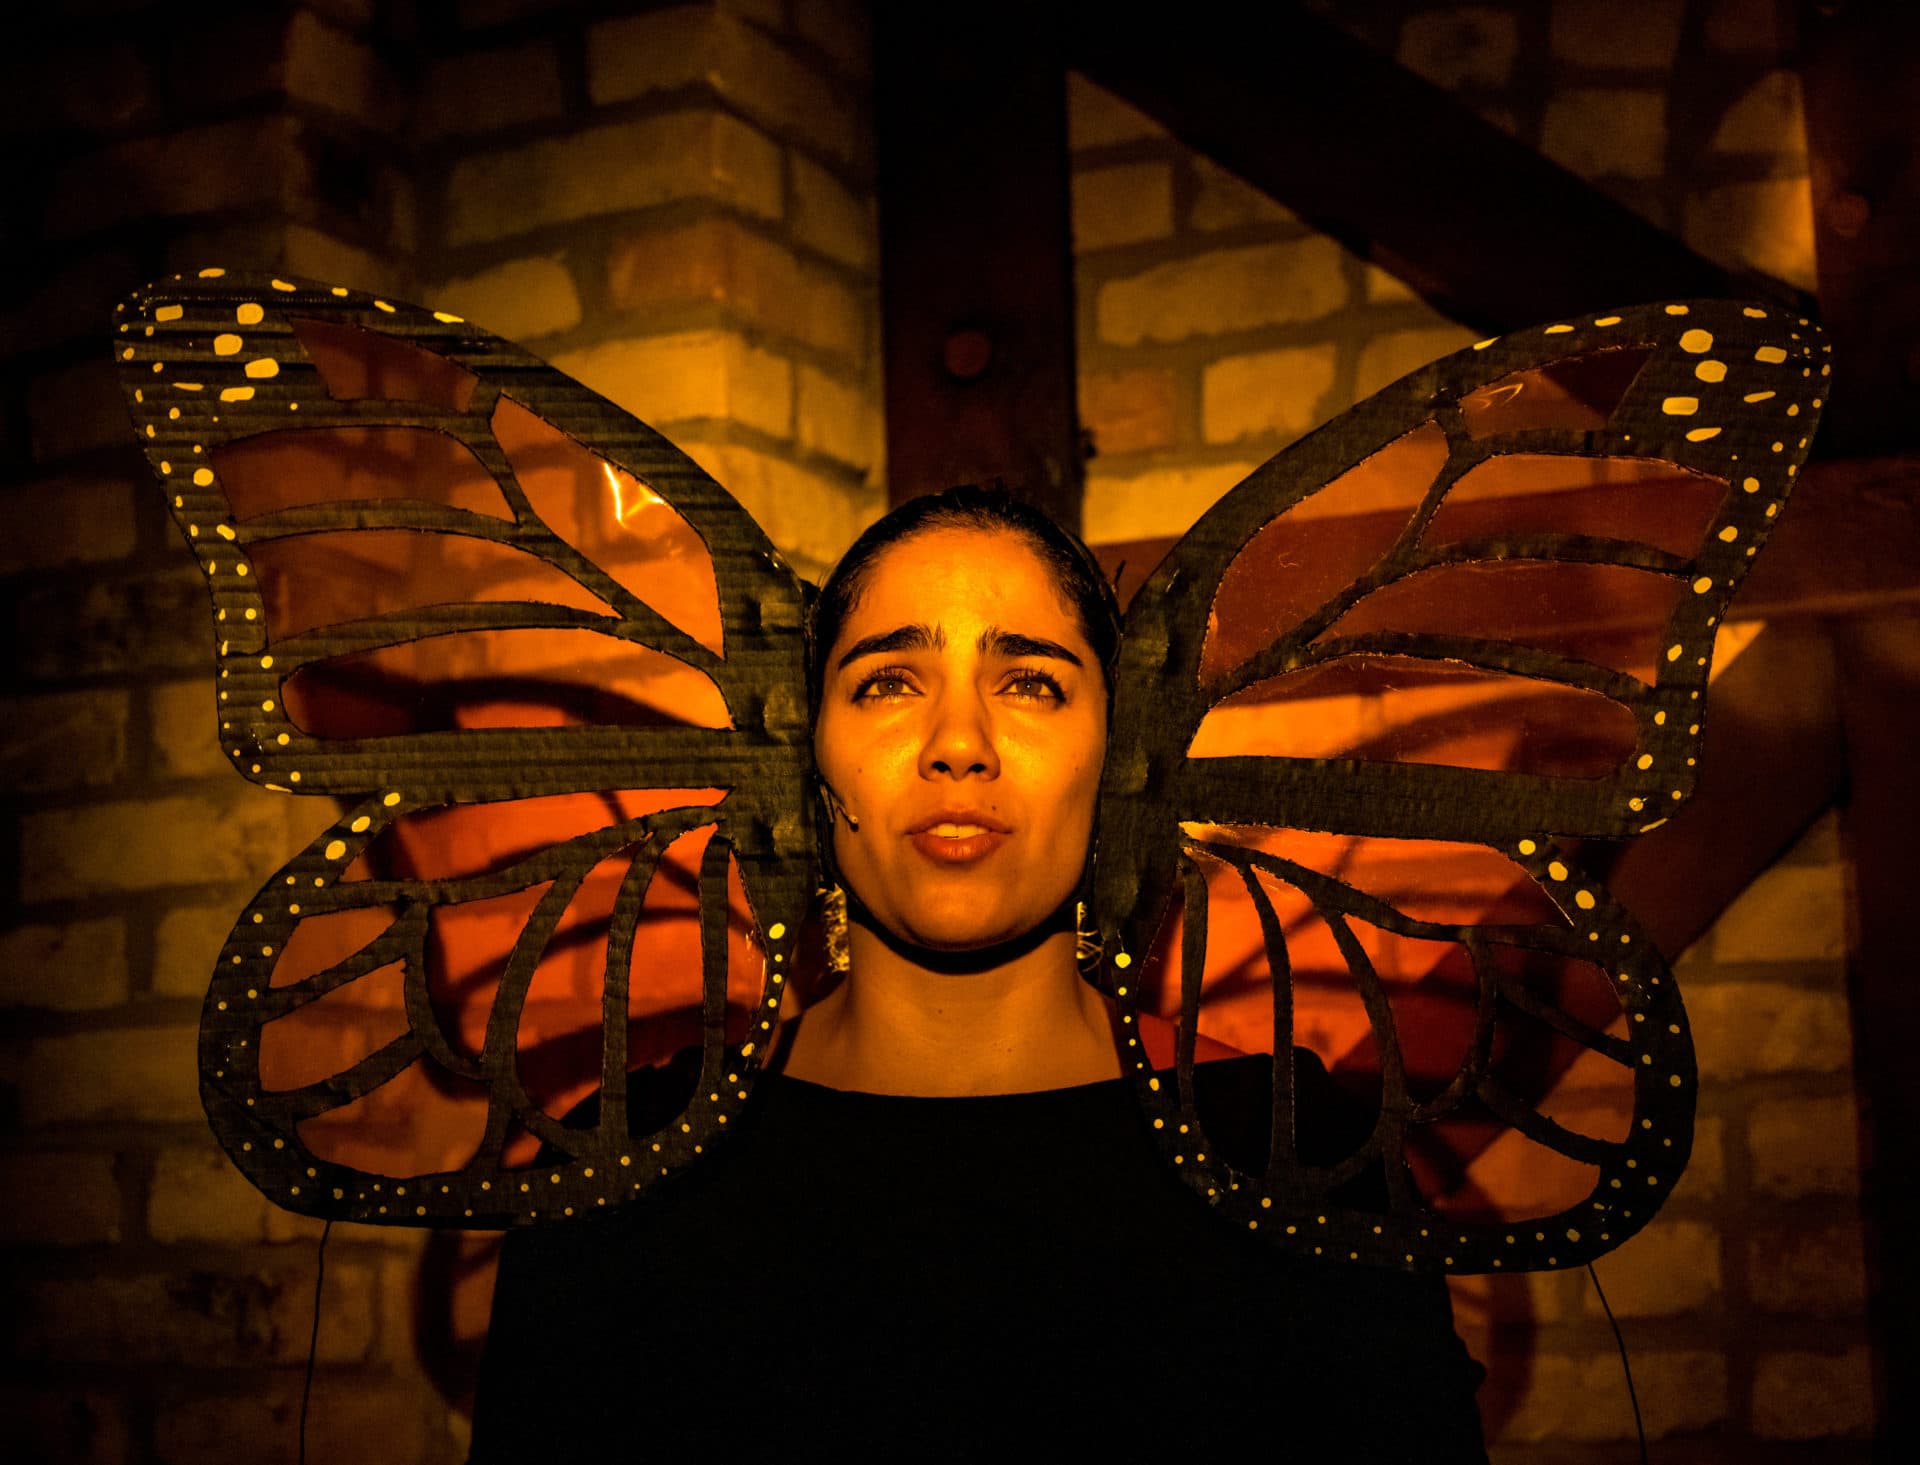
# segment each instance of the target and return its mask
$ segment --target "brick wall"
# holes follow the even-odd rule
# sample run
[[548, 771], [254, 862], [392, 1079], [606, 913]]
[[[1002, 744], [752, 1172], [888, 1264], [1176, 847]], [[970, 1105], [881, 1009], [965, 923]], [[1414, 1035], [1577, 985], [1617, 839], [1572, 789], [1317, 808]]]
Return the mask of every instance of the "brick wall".
[[[739, 495], [803, 572], [822, 569], [883, 501], [866, 27], [858, 0], [729, 0], [670, 9], [472, 0], [389, 8], [358, 0], [166, 10], [125, 0], [81, 0], [9, 62], [0, 103], [21, 167], [23, 281], [0, 313], [0, 594], [12, 629], [0, 787], [13, 837], [0, 857], [0, 1180], [7, 1373], [0, 1404], [29, 1458], [115, 1462], [291, 1459], [317, 1228], [271, 1207], [233, 1173], [204, 1130], [192, 1076], [199, 993], [230, 922], [258, 881], [333, 812], [238, 784], [213, 745], [202, 588], [134, 454], [103, 359], [106, 312], [127, 287], [167, 270], [213, 262], [334, 278], [446, 307], [527, 344], [669, 432]], [[1600, 1267], [1628, 1333], [1650, 1428], [1700, 1459], [1839, 1459], [1865, 1426], [1856, 1166], [1841, 968], [1844, 861], [1829, 819], [1754, 888], [1682, 962], [1701, 1040], [1704, 1117], [1695, 1165], [1659, 1223]], [[1252, 465], [1369, 390], [1469, 337], [1398, 284], [1077, 78], [1070, 89], [1083, 413], [1093, 437], [1086, 526], [1097, 542], [1173, 534]], [[1790, 34], [1769, 5], [1340, 5], [1352, 30], [1717, 257], [1811, 283]], [[315, 1459], [446, 1462], [464, 1451], [461, 1393], [487, 1299], [489, 1242], [336, 1228], [331, 1240], [312, 1438]], [[1502, 1460], [1616, 1459], [1631, 1424], [1607, 1334], [1579, 1274], [1462, 1285], [1458, 1317], [1495, 1376], [1486, 1397]]]
[[741, 500], [803, 573], [819, 573], [884, 505], [866, 21], [858, 5], [825, 1], [766, 4], [686, 5], [557, 25], [533, 7], [467, 6], [462, 13], [526, 12], [525, 17], [467, 30], [424, 64], [417, 121], [419, 176], [434, 208], [420, 295], [524, 344], [669, 434]]

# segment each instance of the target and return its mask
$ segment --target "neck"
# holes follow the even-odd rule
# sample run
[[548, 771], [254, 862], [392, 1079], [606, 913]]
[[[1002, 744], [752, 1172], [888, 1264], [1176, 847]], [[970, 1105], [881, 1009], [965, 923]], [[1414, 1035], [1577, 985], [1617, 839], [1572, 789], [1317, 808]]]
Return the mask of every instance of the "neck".
[[803, 1014], [783, 1067], [789, 1075], [836, 1088], [883, 1094], [950, 1097], [1041, 1091], [1118, 1077], [1120, 1068], [1105, 1000], [1078, 976], [1073, 930], [1055, 930], [1010, 948], [960, 955], [924, 952], [889, 939], [861, 921], [849, 923], [850, 974], [834, 992]]

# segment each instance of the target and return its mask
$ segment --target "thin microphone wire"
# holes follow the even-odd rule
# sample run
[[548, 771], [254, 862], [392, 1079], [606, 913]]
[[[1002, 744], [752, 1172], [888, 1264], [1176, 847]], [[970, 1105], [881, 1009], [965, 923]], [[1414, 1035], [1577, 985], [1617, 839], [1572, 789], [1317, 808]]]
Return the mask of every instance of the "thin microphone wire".
[[321, 1311], [321, 1298], [324, 1276], [326, 1247], [330, 1236], [332, 1220], [328, 1219], [324, 1224], [317, 1250], [312, 1324], [301, 1397], [297, 1456], [299, 1465], [307, 1465], [307, 1425], [310, 1399], [315, 1370]]
[[1648, 1456], [1645, 1432], [1624, 1338], [1606, 1297], [1592, 1263], [1588, 1261], [1586, 1269], [1612, 1331], [1619, 1353], [1636, 1428], [1641, 1465], [1647, 1465]]

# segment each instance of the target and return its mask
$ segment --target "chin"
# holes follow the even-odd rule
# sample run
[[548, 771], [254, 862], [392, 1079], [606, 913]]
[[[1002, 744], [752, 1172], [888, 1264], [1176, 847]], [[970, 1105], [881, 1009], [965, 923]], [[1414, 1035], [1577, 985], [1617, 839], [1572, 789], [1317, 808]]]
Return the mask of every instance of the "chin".
[[893, 933], [899, 938], [913, 945], [935, 952], [956, 953], [986, 950], [1018, 939], [1029, 931], [1035, 923], [1024, 925], [1016, 923], [982, 923], [978, 912], [955, 912], [950, 920], [920, 918], [909, 928]]
[[1056, 931], [1057, 906], [1040, 911], [1027, 908], [1025, 901], [1018, 910], [988, 906], [977, 898], [970, 901], [923, 903], [913, 909], [911, 921], [890, 929], [895, 938], [931, 952], [949, 956], [990, 952], [996, 949], [1042, 940]]

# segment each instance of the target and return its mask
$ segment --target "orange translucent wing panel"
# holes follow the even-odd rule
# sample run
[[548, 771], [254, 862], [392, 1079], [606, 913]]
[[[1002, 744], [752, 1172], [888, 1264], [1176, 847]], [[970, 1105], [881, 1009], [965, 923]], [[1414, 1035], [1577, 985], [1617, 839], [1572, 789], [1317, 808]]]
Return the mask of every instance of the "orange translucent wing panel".
[[1510, 374], [1484, 386], [1461, 399], [1461, 415], [1469, 436], [1478, 439], [1529, 431], [1552, 430], [1595, 431], [1603, 427], [1652, 353], [1646, 349], [1623, 348], [1597, 352]]
[[[576, 884], [533, 958], [509, 1036], [517, 1079], [533, 1106], [562, 1119], [602, 1085], [610, 941], [627, 922], [633, 938], [625, 972], [625, 1065], [659, 1065], [701, 1042], [704, 987], [700, 868], [713, 828], [702, 826], [654, 851], [630, 845], [596, 862]], [[300, 1135], [321, 1159], [400, 1179], [461, 1167], [473, 1158], [486, 1128], [486, 1091], [482, 1085], [423, 1057], [359, 1100], [300, 1123]], [[718, 791], [625, 791], [440, 811], [397, 823], [377, 861], [384, 879], [454, 878], [496, 871], [572, 837], [660, 808], [716, 800]], [[419, 974], [436, 1035], [459, 1061], [476, 1061], [488, 1044], [508, 969], [553, 881], [498, 895], [427, 904]], [[392, 961], [265, 1025], [261, 1032], [262, 1083], [269, 1091], [295, 1088], [339, 1074], [408, 1032], [403, 965]], [[763, 966], [738, 865], [728, 861], [724, 922], [727, 1041], [742, 1041], [760, 996]], [[394, 910], [385, 906], [315, 918], [304, 941], [297, 930], [283, 957], [293, 981], [348, 959], [393, 928]], [[523, 1129], [507, 1143], [508, 1163], [532, 1163], [540, 1143]]]
[[[1431, 422], [1381, 449], [1257, 532], [1226, 567], [1210, 611], [1200, 665], [1201, 682], [1213, 682], [1286, 633], [1379, 560], [1406, 526], [1406, 509], [1417, 503], [1446, 461], [1445, 433]], [[1339, 530], [1331, 533], [1323, 520], [1338, 520]]]
[[1256, 755], [1433, 764], [1575, 778], [1601, 778], [1614, 772], [1635, 748], [1635, 725], [1631, 710], [1601, 694], [1518, 676], [1407, 658], [1367, 657], [1336, 660], [1264, 682], [1217, 704], [1204, 716], [1188, 751], [1193, 758]]
[[1660, 633], [1684, 587], [1678, 578], [1620, 566], [1526, 561], [1482, 562], [1438, 566], [1400, 579], [1366, 596], [1333, 623], [1318, 641], [1383, 632], [1489, 639], [1592, 661], [1630, 675], [1638, 668], [1651, 668], [1660, 649]]
[[271, 985], [277, 987], [294, 984], [343, 963], [390, 931], [400, 912], [394, 905], [371, 905], [312, 915], [298, 923], [285, 943], [271, 973]]
[[[1598, 1168], [1538, 1143], [1490, 1115], [1476, 1116], [1471, 1111], [1416, 1128], [1410, 1137], [1407, 1159], [1422, 1193], [1436, 1209], [1465, 1221], [1506, 1221], [1548, 1215], [1580, 1203], [1594, 1191]], [[1545, 1092], [1532, 1107], [1573, 1132], [1616, 1144], [1626, 1138], [1633, 1107], [1629, 1084], [1620, 1065], [1597, 1053], [1573, 1047], [1555, 1033], [1542, 1041], [1553, 1050], [1542, 1058], [1550, 1067], [1540, 1083]], [[1527, 1028], [1528, 1020], [1507, 1013], [1509, 1032], [1500, 1039], [1511, 1048], [1541, 1038]], [[1607, 1031], [1616, 1038], [1624, 1032], [1624, 1020], [1616, 1020]]]
[[[1656, 637], [1680, 589], [1667, 575], [1621, 567], [1506, 559], [1432, 568], [1363, 592], [1360, 584], [1398, 542], [1446, 459], [1445, 434], [1431, 422], [1399, 438], [1258, 530], [1229, 564], [1211, 607], [1199, 674], [1210, 684], [1319, 614], [1338, 623], [1325, 634], [1352, 635], [1367, 631], [1432, 632], [1534, 645], [1614, 666], [1651, 660], [1638, 649], [1614, 644], [1598, 655], [1582, 651], [1589, 642]], [[1434, 552], [1463, 541], [1554, 535], [1623, 540], [1679, 557], [1695, 554], [1727, 490], [1726, 481], [1652, 461], [1515, 452], [1481, 462], [1452, 485], [1417, 539], [1420, 551]], [[1343, 611], [1330, 604], [1345, 591], [1360, 598]]]
[[[1389, 904], [1409, 919], [1445, 925], [1559, 923], [1557, 911], [1518, 867], [1483, 846], [1432, 841], [1374, 839], [1295, 830], [1191, 825], [1183, 826], [1191, 837], [1277, 854]], [[1268, 973], [1257, 909], [1238, 872], [1216, 861], [1204, 862], [1209, 899], [1206, 973], [1200, 1031], [1242, 1052], [1273, 1051], [1272, 1023], [1263, 1005], [1249, 1006], [1236, 994], [1267, 991]], [[1321, 995], [1296, 999], [1296, 1045], [1312, 1048], [1331, 1069], [1352, 1065], [1372, 1043], [1345, 961], [1329, 928], [1307, 895], [1262, 873], [1263, 887], [1285, 933], [1295, 986]], [[1405, 936], [1363, 923], [1354, 932], [1382, 980], [1405, 990], [1458, 967], [1454, 944]], [[1160, 1013], [1178, 1016], [1178, 961], [1158, 964]], [[1179, 950], [1180, 922], [1177, 914], [1163, 930], [1159, 950], [1171, 955]]]
[[[531, 1101], [553, 1118], [562, 1118], [600, 1088], [608, 940], [623, 885], [630, 877], [634, 855], [627, 852], [600, 862], [579, 885], [541, 953], [526, 991], [515, 1040], [517, 1071]], [[638, 912], [627, 982], [627, 1065], [656, 1066], [701, 1041], [703, 987], [698, 872], [712, 829], [703, 827], [673, 841], [654, 868]], [[428, 942], [429, 988], [437, 1018], [458, 1049], [476, 1054], [484, 1042], [514, 942], [545, 889], [436, 909]], [[729, 1041], [741, 1041], [760, 990], [761, 958], [751, 938], [752, 918], [736, 871], [730, 871], [726, 925], [727, 1021]]]
[[[1366, 1128], [1379, 1113], [1383, 1065], [1400, 1065], [1414, 1105], [1436, 1106], [1437, 1117], [1412, 1127], [1406, 1158], [1425, 1202], [1457, 1214], [1506, 1219], [1549, 1214], [1581, 1200], [1593, 1187], [1596, 1170], [1526, 1140], [1469, 1093], [1449, 1095], [1475, 1050], [1482, 980], [1463, 936], [1472, 928], [1562, 926], [1556, 907], [1519, 867], [1483, 846], [1336, 836], [1299, 831], [1189, 826], [1193, 838], [1273, 854], [1338, 881], [1346, 893], [1322, 899], [1267, 871], [1250, 871], [1281, 935], [1280, 988], [1257, 901], [1240, 870], [1203, 854], [1196, 857], [1207, 886], [1206, 950], [1200, 994], [1190, 1005], [1198, 1037], [1241, 1053], [1272, 1054], [1281, 1043], [1311, 1051], [1333, 1075]], [[1623, 1138], [1633, 1100], [1631, 1071], [1502, 997], [1494, 997], [1492, 1039], [1481, 1056], [1486, 1071], [1515, 1098], [1580, 1134], [1611, 1142]], [[1501, 942], [1494, 930], [1483, 952], [1534, 1003], [1598, 1033], [1624, 1031], [1622, 1007], [1605, 972], [1593, 964]], [[1143, 1003], [1175, 1024], [1182, 1022], [1181, 949], [1187, 923], [1183, 900], [1175, 902], [1142, 974]], [[1335, 925], [1363, 952], [1390, 1015], [1391, 1033], [1376, 1025]], [[1369, 899], [1410, 920], [1448, 929], [1414, 935], [1379, 924]], [[1238, 1128], [1201, 1106], [1200, 1119], [1213, 1135]], [[1265, 1156], [1228, 1155], [1240, 1167], [1258, 1169]], [[1508, 1173], [1519, 1152], [1531, 1157], [1525, 1174]], [[1309, 1131], [1324, 1117], [1302, 1110], [1299, 1124]]]
[[211, 460], [236, 517], [243, 521], [283, 510], [346, 501], [408, 499], [508, 520], [513, 516], [497, 484], [473, 453], [453, 436], [428, 428], [391, 426], [313, 428], [270, 432], [214, 448]]
[[404, 970], [398, 961], [385, 965], [262, 1027], [260, 1039], [260, 1081], [268, 1092], [290, 1090], [323, 1081], [354, 1066], [409, 1030], [404, 1008]]
[[[387, 1082], [345, 1105], [297, 1122], [298, 1138], [318, 1160], [404, 1181], [417, 1176], [457, 1170], [474, 1159], [488, 1123], [485, 1088], [477, 1082], [453, 1076], [426, 1058], [417, 1059]], [[386, 1205], [403, 1205], [407, 1198], [402, 1190]]]
[[463, 535], [392, 530], [346, 530], [282, 538], [249, 546], [273, 638], [277, 640], [318, 628], [441, 605], [462, 606], [485, 602], [533, 601], [611, 617], [611, 608], [562, 571], [509, 544]]
[[727, 728], [733, 725], [722, 694], [710, 677], [673, 658], [632, 642], [584, 630], [522, 629], [449, 634], [326, 660], [298, 670], [281, 685], [288, 718], [304, 731], [330, 738], [371, 737], [478, 727], [614, 726]]
[[533, 511], [555, 532], [674, 625], [717, 655], [724, 652], [718, 589], [710, 551], [698, 533], [662, 496], [630, 474], [504, 396], [493, 414], [492, 428]]
[[414, 813], [384, 829], [348, 868], [343, 878], [417, 882], [440, 882], [496, 873], [566, 841], [664, 810], [718, 805], [725, 796], [724, 789], [626, 789], [530, 798], [501, 803], [457, 805]]
[[400, 339], [351, 326], [295, 316], [291, 322], [296, 337], [320, 375], [329, 396], [338, 401], [374, 399], [408, 403], [455, 412], [467, 411], [479, 378], [453, 360], [412, 345]]
[[1428, 549], [1463, 540], [1543, 534], [1583, 535], [1645, 544], [1675, 555], [1695, 554], [1728, 487], [1725, 480], [1655, 460], [1518, 453], [1494, 457], [1469, 470], [1457, 481], [1424, 529], [1420, 544]]

